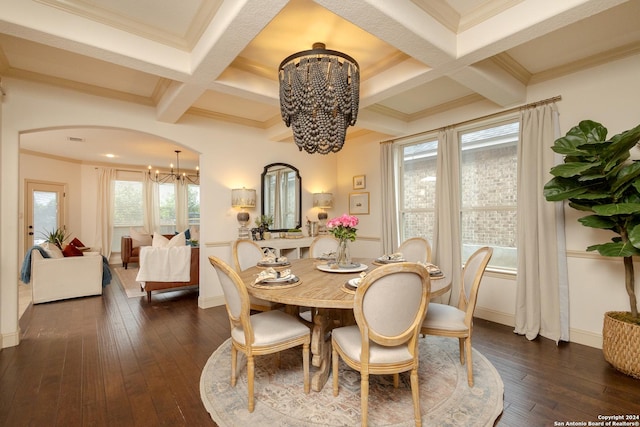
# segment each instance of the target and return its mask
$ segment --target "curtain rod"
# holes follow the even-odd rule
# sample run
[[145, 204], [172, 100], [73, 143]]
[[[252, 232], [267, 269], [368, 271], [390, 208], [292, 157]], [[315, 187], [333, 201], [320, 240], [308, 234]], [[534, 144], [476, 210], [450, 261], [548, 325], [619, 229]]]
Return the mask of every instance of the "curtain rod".
[[470, 119], [453, 124], [442, 126], [426, 131], [416, 133], [409, 135], [403, 136], [393, 139], [381, 141], [380, 144], [396, 142], [422, 135], [430, 134], [437, 131], [452, 127], [456, 127], [496, 117], [518, 111], [552, 103], [563, 99], [560, 95], [542, 100], [511, 108], [472, 119]]

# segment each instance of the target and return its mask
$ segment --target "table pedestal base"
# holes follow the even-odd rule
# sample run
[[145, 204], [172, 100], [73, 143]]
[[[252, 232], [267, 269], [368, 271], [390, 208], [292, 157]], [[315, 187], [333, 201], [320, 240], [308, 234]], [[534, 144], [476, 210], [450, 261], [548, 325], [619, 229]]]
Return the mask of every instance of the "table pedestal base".
[[331, 363], [331, 330], [336, 327], [355, 323], [352, 310], [327, 309], [319, 308], [313, 315], [313, 325], [311, 341], [312, 365], [319, 368], [313, 375], [311, 381], [311, 389], [315, 391], [321, 391], [327, 381], [332, 368]]

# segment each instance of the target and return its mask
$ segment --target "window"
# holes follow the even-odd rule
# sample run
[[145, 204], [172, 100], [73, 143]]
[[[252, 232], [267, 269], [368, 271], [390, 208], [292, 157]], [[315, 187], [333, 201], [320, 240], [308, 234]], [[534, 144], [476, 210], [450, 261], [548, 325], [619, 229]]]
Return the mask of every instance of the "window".
[[114, 229], [112, 245], [112, 251], [120, 253], [121, 237], [129, 234], [129, 227], [143, 227], [143, 193], [142, 182], [136, 181], [132, 181], [116, 180], [114, 190]]
[[158, 185], [159, 197], [159, 215], [160, 223], [159, 225], [161, 234], [173, 234], [176, 230], [176, 185], [173, 183], [162, 183]]
[[195, 225], [196, 226], [200, 224], [200, 189], [198, 185], [189, 184], [187, 188], [188, 220], [189, 226]]
[[400, 202], [399, 206], [400, 216], [400, 242], [412, 237], [423, 237], [432, 242], [434, 233], [435, 221], [435, 202], [437, 155], [438, 141], [433, 139], [428, 141], [405, 145], [401, 147], [401, 171], [400, 175], [401, 187], [399, 194]]
[[477, 249], [482, 246], [490, 246], [495, 249], [489, 265], [494, 268], [517, 269], [516, 237], [517, 167], [517, 145], [519, 133], [519, 122], [515, 121], [492, 126], [488, 128], [471, 130], [460, 133], [461, 151], [461, 210], [462, 257], [463, 263]]
[[[515, 270], [517, 266], [516, 226], [517, 180], [517, 149], [519, 134], [519, 123], [516, 119], [481, 127], [467, 128], [459, 131], [461, 151], [460, 155], [461, 185], [459, 192], [451, 197], [461, 197], [461, 216], [462, 257], [463, 263], [480, 246], [490, 246], [495, 249], [489, 266], [494, 268]], [[437, 137], [432, 136], [398, 146], [399, 168], [398, 191], [400, 242], [412, 237], [424, 237], [433, 242], [435, 223], [435, 199], [437, 176], [437, 156], [438, 144]]]

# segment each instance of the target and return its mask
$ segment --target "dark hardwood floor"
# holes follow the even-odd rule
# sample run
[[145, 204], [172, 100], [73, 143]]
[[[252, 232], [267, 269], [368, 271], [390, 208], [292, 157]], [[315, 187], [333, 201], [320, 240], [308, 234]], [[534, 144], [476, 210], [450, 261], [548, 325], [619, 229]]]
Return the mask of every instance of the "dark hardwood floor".
[[[229, 324], [224, 307], [203, 310], [197, 308], [197, 291], [177, 291], [154, 295], [151, 304], [144, 298], [128, 298], [115, 280], [101, 296], [30, 306], [21, 319], [22, 337], [20, 346], [0, 350], [0, 426], [214, 426], [200, 399], [199, 382], [201, 371], [210, 355], [229, 335]], [[555, 426], [554, 422], [597, 421], [599, 415], [640, 414], [640, 382], [617, 372], [604, 361], [600, 350], [574, 344], [556, 344], [546, 339], [528, 340], [512, 333], [512, 328], [478, 319], [474, 333], [474, 346], [494, 364], [504, 381], [504, 410], [496, 426]]]

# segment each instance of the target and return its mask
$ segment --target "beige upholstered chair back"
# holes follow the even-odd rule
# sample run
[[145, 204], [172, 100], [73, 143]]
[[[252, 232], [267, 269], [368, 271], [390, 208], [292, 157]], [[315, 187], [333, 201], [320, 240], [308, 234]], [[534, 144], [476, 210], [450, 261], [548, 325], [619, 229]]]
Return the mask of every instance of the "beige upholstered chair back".
[[403, 254], [405, 260], [409, 262], [420, 262], [424, 263], [431, 262], [431, 248], [430, 243], [426, 239], [419, 237], [406, 239], [397, 250]]
[[332, 252], [334, 253], [337, 251], [338, 243], [337, 239], [331, 235], [323, 235], [315, 238], [312, 242], [310, 246], [310, 258], [317, 258]]
[[232, 250], [235, 269], [239, 272], [256, 265], [263, 257], [263, 249], [257, 244], [250, 240], [236, 240], [233, 244]]
[[462, 272], [463, 285], [461, 291], [458, 307], [461, 310], [466, 311], [465, 322], [467, 325], [471, 322], [477, 299], [479, 286], [485, 271], [486, 267], [492, 256], [493, 249], [489, 247], [482, 247], [472, 254], [466, 262]]
[[381, 266], [365, 276], [356, 292], [354, 302], [354, 313], [356, 321], [361, 331], [363, 342], [370, 340], [385, 346], [395, 346], [411, 341], [410, 346], [414, 348], [419, 331], [427, 309], [430, 292], [430, 280], [428, 272], [425, 267], [414, 263], [405, 262]]
[[238, 275], [230, 266], [220, 259], [214, 256], [210, 256], [209, 260], [216, 272], [223, 291], [227, 310], [232, 327], [237, 326], [241, 326], [250, 330], [245, 330], [245, 334], [248, 332], [251, 336], [251, 325], [249, 320], [250, 310], [250, 302], [248, 293], [243, 283]]

